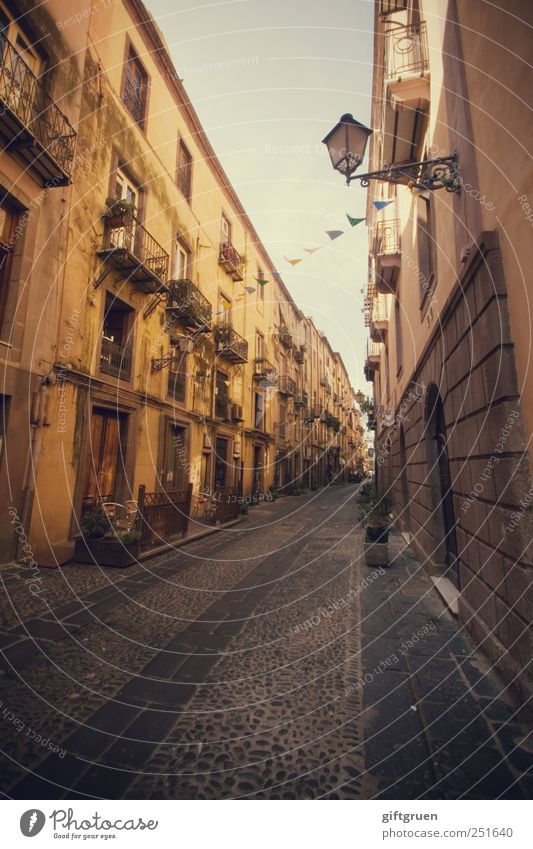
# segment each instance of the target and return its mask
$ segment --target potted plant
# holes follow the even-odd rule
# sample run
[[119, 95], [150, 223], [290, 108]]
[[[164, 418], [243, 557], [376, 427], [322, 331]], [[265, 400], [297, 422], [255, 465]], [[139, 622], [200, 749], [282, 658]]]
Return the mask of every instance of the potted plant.
[[116, 228], [126, 226], [131, 220], [135, 211], [135, 205], [128, 201], [122, 199], [111, 197], [106, 198], [106, 208], [102, 217], [108, 221]]
[[94, 507], [84, 513], [80, 526], [81, 534], [75, 541], [74, 560], [78, 562], [123, 568], [139, 561], [141, 532], [135, 529], [118, 530], [113, 525], [102, 507]]
[[360, 503], [360, 513], [359, 517], [365, 528], [364, 548], [365, 560], [368, 566], [387, 566], [389, 561], [388, 543], [391, 521], [390, 502], [387, 496], [381, 495], [373, 488], [367, 492], [365, 500]]

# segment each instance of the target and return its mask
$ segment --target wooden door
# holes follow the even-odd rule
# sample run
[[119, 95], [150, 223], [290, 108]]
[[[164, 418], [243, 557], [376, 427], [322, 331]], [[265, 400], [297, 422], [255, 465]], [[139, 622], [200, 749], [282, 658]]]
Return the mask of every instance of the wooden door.
[[116, 501], [116, 487], [120, 453], [120, 416], [110, 411], [93, 411], [91, 422], [91, 435], [88, 453], [88, 464], [86, 486], [83, 500], [85, 504], [93, 504], [98, 501]]

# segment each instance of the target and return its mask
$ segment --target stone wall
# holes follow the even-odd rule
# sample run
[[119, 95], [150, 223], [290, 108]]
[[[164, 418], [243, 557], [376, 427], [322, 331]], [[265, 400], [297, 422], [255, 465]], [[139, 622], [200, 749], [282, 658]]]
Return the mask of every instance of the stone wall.
[[[524, 670], [533, 655], [531, 612], [533, 608], [533, 491], [527, 452], [527, 436], [523, 421], [507, 307], [506, 282], [496, 232], [483, 233], [461, 270], [456, 288], [441, 312], [441, 323], [420, 359], [418, 370], [400, 402], [394, 425], [378, 435], [376, 450], [381, 485], [388, 487], [401, 528], [410, 528], [416, 553], [433, 574], [444, 574], [442, 532], [435, 511], [434, 477], [428, 471], [427, 394], [432, 383], [438, 387], [443, 403], [456, 529], [460, 587], [459, 616], [522, 699], [533, 693], [533, 674]], [[400, 425], [404, 432], [405, 469], [400, 444]], [[405, 506], [405, 492], [409, 493], [408, 512]]]

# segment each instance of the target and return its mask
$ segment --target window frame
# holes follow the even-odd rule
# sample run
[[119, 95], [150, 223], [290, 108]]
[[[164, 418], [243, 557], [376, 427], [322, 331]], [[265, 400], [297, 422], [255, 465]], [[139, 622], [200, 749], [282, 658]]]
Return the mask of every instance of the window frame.
[[[178, 139], [177, 151], [176, 174], [176, 184], [179, 190], [189, 204], [192, 199], [193, 162], [193, 158], [189, 148], [181, 136]], [[181, 155], [184, 151], [188, 160], [185, 166], [181, 163]], [[186, 172], [184, 180], [185, 185], [182, 185], [182, 176], [185, 170]]]
[[[135, 124], [140, 128], [143, 133], [146, 133], [148, 115], [151, 84], [151, 78], [144, 63], [141, 59], [135, 46], [129, 37], [126, 38], [125, 52], [120, 90], [120, 99], [124, 107], [133, 119]], [[141, 120], [138, 119], [129, 107], [127, 99], [125, 97], [125, 90], [127, 79], [129, 63], [133, 62], [139, 67], [144, 78], [145, 85], [143, 103], [143, 115]]]

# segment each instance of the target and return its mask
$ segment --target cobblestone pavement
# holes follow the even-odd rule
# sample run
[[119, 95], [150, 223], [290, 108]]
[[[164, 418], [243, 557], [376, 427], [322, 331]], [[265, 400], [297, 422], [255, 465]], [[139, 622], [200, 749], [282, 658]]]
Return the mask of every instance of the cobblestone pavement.
[[392, 538], [393, 561], [386, 570], [367, 568], [362, 557], [362, 532], [357, 526], [357, 487], [341, 486], [297, 498], [286, 498], [254, 508], [246, 522], [124, 571], [74, 565], [41, 572], [40, 593], [32, 597], [27, 582], [33, 576], [16, 567], [2, 571], [4, 614], [0, 642], [4, 651], [0, 713], [3, 756], [3, 794], [13, 798], [267, 798], [271, 799], [446, 798], [531, 798], [533, 787], [533, 742], [499, 680], [447, 610], [399, 534]]

